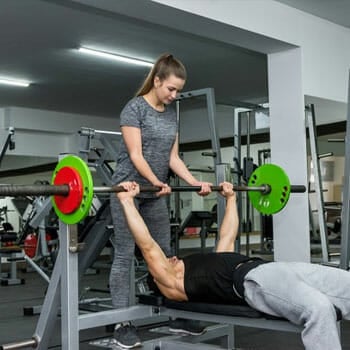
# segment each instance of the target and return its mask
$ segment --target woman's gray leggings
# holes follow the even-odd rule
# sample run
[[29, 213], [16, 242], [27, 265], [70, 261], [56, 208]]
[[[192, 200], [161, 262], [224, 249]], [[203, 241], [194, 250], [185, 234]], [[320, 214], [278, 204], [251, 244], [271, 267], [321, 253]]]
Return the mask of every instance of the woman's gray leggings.
[[337, 327], [335, 306], [341, 311], [343, 319], [350, 320], [350, 273], [342, 269], [315, 264], [294, 262], [273, 262], [258, 266], [246, 275], [244, 284], [245, 290], [245, 298], [250, 306], [265, 313], [285, 318], [297, 325], [304, 325], [302, 339], [306, 350], [341, 350], [341, 346]]
[[[114, 257], [110, 273], [110, 277], [109, 281], [113, 307], [118, 308], [129, 307], [130, 279], [130, 273], [134, 256], [135, 242], [128, 228], [123, 211], [115, 194], [111, 194], [111, 211], [114, 228], [114, 234], [112, 237], [112, 244], [114, 248]], [[169, 213], [165, 197], [157, 198], [136, 198], [135, 203], [152, 236], [158, 243], [166, 255], [170, 256], [170, 228]]]

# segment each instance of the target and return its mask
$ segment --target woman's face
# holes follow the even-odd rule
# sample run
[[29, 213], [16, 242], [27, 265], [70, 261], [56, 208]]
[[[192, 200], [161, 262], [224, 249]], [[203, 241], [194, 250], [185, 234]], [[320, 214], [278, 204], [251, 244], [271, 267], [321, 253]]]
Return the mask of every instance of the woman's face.
[[174, 75], [170, 75], [170, 76], [162, 81], [157, 77], [154, 80], [154, 90], [156, 94], [156, 95], [160, 102], [167, 105], [174, 101], [178, 92], [182, 90], [185, 83], [185, 80], [179, 78]]

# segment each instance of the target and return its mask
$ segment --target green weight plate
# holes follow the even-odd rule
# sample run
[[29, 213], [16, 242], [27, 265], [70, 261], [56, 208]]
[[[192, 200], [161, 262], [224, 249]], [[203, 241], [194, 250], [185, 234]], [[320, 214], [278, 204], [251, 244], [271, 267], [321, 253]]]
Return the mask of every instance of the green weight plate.
[[266, 194], [256, 191], [249, 191], [248, 194], [250, 200], [253, 206], [262, 214], [269, 215], [276, 213], [283, 209], [287, 203], [290, 195], [291, 187], [288, 176], [282, 168], [273, 164], [266, 164], [257, 168], [252, 174], [248, 182], [248, 186], [258, 186], [269, 185], [271, 189], [270, 193]]
[[86, 163], [80, 158], [73, 155], [69, 155], [60, 160], [55, 169], [52, 180], [52, 185], [54, 182], [55, 176], [60, 169], [67, 166], [74, 168], [79, 174], [81, 178], [83, 186], [83, 194], [81, 203], [77, 209], [74, 212], [67, 214], [62, 213], [57, 206], [55, 202], [54, 197], [52, 197], [52, 201], [53, 207], [56, 213], [61, 221], [67, 224], [74, 224], [78, 223], [85, 218], [88, 214], [90, 210], [93, 198], [93, 182], [92, 178], [91, 173]]

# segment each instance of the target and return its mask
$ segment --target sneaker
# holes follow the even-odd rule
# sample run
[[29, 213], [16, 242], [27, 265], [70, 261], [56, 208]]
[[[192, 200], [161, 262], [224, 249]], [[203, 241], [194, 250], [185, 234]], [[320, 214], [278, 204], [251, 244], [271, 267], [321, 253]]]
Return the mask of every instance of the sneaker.
[[169, 331], [173, 333], [180, 333], [190, 335], [200, 335], [204, 333], [205, 333], [206, 329], [200, 323], [200, 321], [190, 320], [186, 319], [178, 318], [169, 321]]
[[114, 338], [117, 345], [125, 349], [129, 349], [141, 346], [141, 341], [137, 334], [136, 329], [136, 327], [131, 325], [130, 323], [126, 323], [122, 324], [117, 324], [114, 330]]

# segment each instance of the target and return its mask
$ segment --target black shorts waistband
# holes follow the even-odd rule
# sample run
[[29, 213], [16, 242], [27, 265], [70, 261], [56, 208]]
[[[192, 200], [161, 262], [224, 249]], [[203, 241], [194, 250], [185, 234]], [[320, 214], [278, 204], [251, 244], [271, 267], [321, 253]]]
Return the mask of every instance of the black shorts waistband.
[[235, 293], [239, 298], [244, 299], [244, 279], [248, 272], [256, 267], [269, 262], [258, 258], [253, 258], [248, 260], [237, 265], [234, 270], [233, 275], [233, 289]]

